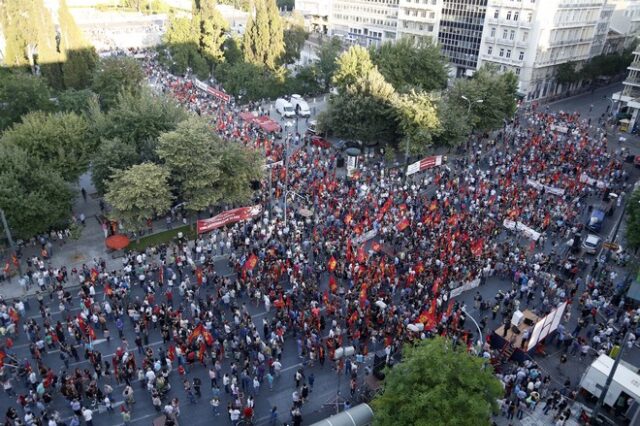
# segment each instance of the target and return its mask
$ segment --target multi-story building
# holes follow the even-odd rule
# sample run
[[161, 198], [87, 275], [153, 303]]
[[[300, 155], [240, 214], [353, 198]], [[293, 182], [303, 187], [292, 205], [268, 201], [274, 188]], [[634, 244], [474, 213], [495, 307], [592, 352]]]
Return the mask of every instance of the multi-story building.
[[633, 129], [636, 124], [640, 107], [640, 50], [638, 50], [633, 52], [634, 58], [631, 64], [629, 65], [627, 78], [623, 82], [623, 90], [612, 95], [612, 99], [620, 103], [618, 110], [626, 109], [628, 113], [632, 114], [629, 126], [629, 130]]
[[471, 76], [478, 66], [478, 56], [481, 44], [487, 6], [487, 0], [443, 0], [441, 17], [438, 34], [438, 41], [443, 53], [452, 66], [453, 73], [456, 77]]
[[487, 7], [487, 19], [480, 54], [480, 64], [493, 64], [502, 70], [512, 70], [519, 78], [519, 90], [522, 95], [531, 100], [552, 95], [566, 89], [557, 84], [555, 76], [558, 65], [570, 61], [581, 62], [601, 53], [603, 48], [612, 9], [605, 7], [606, 0], [489, 0]]
[[387, 40], [397, 40], [397, 31], [399, 0], [332, 0], [330, 23], [331, 33], [334, 35], [343, 36], [348, 40], [365, 46], [378, 45]]
[[295, 9], [303, 15], [309, 30], [319, 32], [323, 34], [327, 34], [329, 30], [329, 26], [331, 11], [331, 9], [333, 2], [329, 0], [296, 0], [295, 5]]
[[640, 37], [640, 0], [608, 0], [608, 3], [614, 7], [614, 10], [610, 22], [610, 29], [617, 33], [625, 36], [625, 43], [628, 47], [637, 37]]
[[399, 6], [397, 32], [397, 37], [406, 37], [410, 38], [416, 42], [420, 42], [428, 40], [435, 42], [438, 36], [443, 0], [399, 0]]

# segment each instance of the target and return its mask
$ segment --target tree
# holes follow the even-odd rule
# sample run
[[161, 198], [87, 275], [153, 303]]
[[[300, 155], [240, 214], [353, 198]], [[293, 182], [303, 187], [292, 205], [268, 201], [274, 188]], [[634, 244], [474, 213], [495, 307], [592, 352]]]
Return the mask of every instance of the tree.
[[57, 171], [35, 156], [29, 154], [24, 150], [12, 144], [0, 143], [0, 207], [4, 210], [15, 237], [25, 239], [57, 228], [64, 227], [69, 220], [74, 196], [67, 184]]
[[136, 150], [134, 145], [124, 142], [118, 138], [113, 138], [101, 142], [98, 150], [92, 161], [92, 170], [91, 177], [98, 194], [103, 195], [107, 190], [107, 184], [116, 170], [120, 169], [124, 170], [140, 162], [140, 157]]
[[6, 130], [0, 140], [1, 144], [14, 145], [24, 150], [30, 155], [39, 159], [53, 169], [58, 171], [63, 178], [69, 182], [74, 182], [88, 169], [89, 159], [95, 148], [88, 137], [89, 124], [85, 118], [74, 113], [61, 112], [52, 114], [39, 111], [22, 116], [22, 122], [17, 124]]
[[123, 223], [129, 230], [140, 230], [145, 226], [146, 220], [165, 213], [170, 209], [172, 198], [171, 191], [168, 184], [169, 176], [169, 171], [158, 165], [151, 163], [144, 163], [130, 167], [126, 170], [118, 170], [114, 172], [112, 180], [107, 185], [108, 189], [104, 199], [113, 207], [110, 216], [114, 219]]
[[486, 360], [468, 355], [462, 346], [453, 347], [451, 342], [439, 337], [432, 339], [424, 340], [413, 346], [405, 345], [402, 361], [386, 373], [384, 393], [376, 397], [371, 404], [374, 411], [374, 426], [417, 425], [440, 425], [479, 426], [491, 424], [490, 416], [498, 409], [496, 401], [504, 392], [498, 379], [494, 376], [491, 368], [486, 366]]
[[108, 57], [101, 60], [94, 74], [92, 87], [93, 91], [99, 95], [101, 104], [105, 109], [109, 109], [116, 104], [119, 94], [123, 92], [127, 92], [135, 95], [140, 92], [144, 78], [144, 73], [140, 65], [134, 58], [126, 57]]
[[337, 66], [332, 79], [334, 85], [341, 91], [345, 90], [347, 87], [352, 86], [366, 77], [375, 67], [371, 60], [369, 53], [363, 46], [355, 45], [350, 47], [347, 51], [341, 54], [336, 61]]
[[258, 151], [248, 149], [235, 142], [225, 143], [221, 146], [221, 157], [220, 168], [221, 172], [219, 185], [223, 191], [222, 200], [227, 203], [245, 203], [251, 200], [252, 194], [252, 181], [261, 181], [263, 176], [264, 156]]
[[254, 9], [255, 13], [249, 15], [243, 41], [243, 50], [245, 61], [252, 64], [274, 71], [278, 68], [282, 57], [285, 52], [283, 25], [275, 0], [256, 0], [254, 4]]
[[407, 94], [402, 95], [396, 98], [395, 105], [396, 112], [398, 117], [399, 129], [403, 136], [403, 143], [408, 144], [410, 150], [413, 154], [424, 153], [426, 148], [432, 144], [432, 136], [440, 128], [440, 121], [437, 110], [437, 105], [432, 96], [425, 92], [415, 92], [413, 90]]
[[448, 79], [448, 67], [438, 46], [430, 42], [423, 41], [416, 45], [408, 38], [403, 38], [395, 42], [385, 42], [379, 49], [371, 48], [371, 59], [388, 82], [394, 86], [398, 91], [406, 92], [414, 88], [424, 91], [441, 90], [446, 88]]
[[62, 66], [62, 71], [64, 87], [67, 88], [84, 89], [91, 85], [91, 79], [96, 66], [99, 59], [94, 47], [86, 40], [81, 30], [77, 25], [69, 10], [65, 0], [59, 0], [58, 11], [59, 33], [57, 34], [58, 46], [58, 51], [64, 56], [61, 58]]
[[627, 226], [626, 237], [628, 245], [632, 248], [637, 249], [640, 245], [640, 189], [636, 189], [631, 195], [627, 203]]
[[220, 63], [224, 61], [224, 53], [223, 46], [227, 33], [229, 29], [229, 25], [217, 8], [215, 0], [194, 0], [193, 13], [199, 24], [199, 46], [202, 54], [212, 65]]
[[[449, 95], [457, 103], [468, 112], [468, 119], [474, 128], [481, 130], [492, 130], [502, 126], [505, 119], [511, 119], [516, 110], [516, 99], [518, 83], [517, 77], [512, 72], [500, 73], [493, 67], [484, 66], [474, 74], [473, 78], [465, 80], [461, 79], [457, 80]], [[470, 110], [468, 101], [464, 100], [463, 96], [471, 102]], [[475, 102], [482, 99], [481, 103]]]
[[155, 148], [158, 137], [163, 133], [175, 129], [179, 123], [187, 118], [187, 112], [172, 99], [164, 96], [156, 96], [146, 89], [136, 94], [129, 92], [124, 92], [119, 95], [116, 103], [108, 112], [104, 113], [94, 107], [89, 113], [92, 123], [93, 138], [97, 140], [101, 138], [110, 139], [118, 138], [123, 142], [133, 146], [141, 161], [154, 161], [158, 158], [155, 153]]
[[380, 73], [373, 69], [350, 86], [331, 99], [326, 114], [321, 116], [320, 123], [321, 128], [331, 130], [337, 135], [344, 138], [361, 140], [366, 144], [378, 142], [386, 143], [396, 141], [398, 137], [398, 125], [395, 119], [396, 113], [394, 106], [395, 94], [393, 87], [386, 82]]
[[286, 22], [286, 27], [284, 31], [283, 37], [285, 49], [282, 59], [282, 64], [294, 64], [300, 57], [300, 53], [308, 37], [308, 33], [304, 28], [304, 18], [298, 14], [294, 14], [294, 16]]
[[97, 99], [97, 95], [89, 89], [76, 90], [74, 89], [68, 89], [57, 94], [57, 100], [58, 110], [66, 112], [74, 112], [78, 114], [82, 114], [88, 110], [91, 102]]
[[219, 66], [216, 71], [218, 81], [222, 84], [227, 92], [237, 97], [241, 96], [243, 101], [252, 101], [277, 96], [280, 94], [279, 88], [282, 87], [281, 82], [266, 70], [250, 63], [242, 62], [238, 62], [233, 64], [224, 63]]
[[165, 133], [158, 139], [157, 154], [170, 172], [171, 177], [182, 200], [186, 204], [186, 208], [194, 212], [201, 211], [215, 204], [221, 200], [225, 192], [221, 185], [221, 171], [220, 167], [221, 159], [216, 150], [216, 146], [220, 142], [204, 119], [197, 117], [192, 117], [177, 126], [176, 130]]
[[440, 146], [456, 147], [464, 141], [471, 130], [471, 123], [466, 119], [467, 111], [463, 106], [447, 97], [447, 99], [440, 99], [438, 103], [437, 109], [440, 125], [433, 136], [433, 141], [435, 145]]
[[578, 80], [576, 77], [576, 62], [572, 61], [570, 62], [561, 63], [556, 69], [556, 81], [560, 84], [564, 85], [568, 83], [577, 82]]
[[333, 37], [322, 43], [317, 53], [319, 59], [317, 63], [318, 70], [321, 84], [323, 85], [325, 92], [329, 90], [334, 74], [338, 66], [337, 59], [342, 47], [341, 40], [337, 37]]
[[40, 77], [31, 75], [25, 72], [15, 71], [16, 72], [7, 73], [0, 78], [0, 131], [19, 121], [20, 117], [31, 111], [50, 111], [54, 109], [54, 104], [50, 101], [51, 95], [48, 87], [45, 81]]

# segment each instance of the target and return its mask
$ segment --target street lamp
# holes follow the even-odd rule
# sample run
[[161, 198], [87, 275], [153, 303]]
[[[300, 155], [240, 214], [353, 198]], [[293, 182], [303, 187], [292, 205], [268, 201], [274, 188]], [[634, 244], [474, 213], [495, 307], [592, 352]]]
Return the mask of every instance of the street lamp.
[[285, 229], [287, 226], [287, 198], [289, 194], [296, 196], [304, 200], [310, 205], [308, 197], [301, 195], [294, 191], [290, 190], [286, 190], [285, 192], [284, 205], [284, 223]]
[[467, 309], [461, 308], [462, 312], [473, 322], [476, 327], [479, 334], [479, 338], [478, 345], [479, 345], [481, 349], [484, 343], [484, 342], [481, 329], [479, 325], [475, 319], [465, 310]]
[[471, 107], [473, 103], [477, 103], [480, 104], [484, 102], [484, 100], [482, 99], [478, 99], [474, 101], [472, 101], [464, 95], [460, 95], [462, 96], [460, 97], [468, 103], [468, 110], [467, 114], [469, 117], [470, 113]]

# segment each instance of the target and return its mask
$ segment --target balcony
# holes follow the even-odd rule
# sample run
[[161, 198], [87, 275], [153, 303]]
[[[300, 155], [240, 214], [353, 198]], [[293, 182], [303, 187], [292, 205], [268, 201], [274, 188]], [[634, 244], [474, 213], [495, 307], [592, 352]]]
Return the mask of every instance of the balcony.
[[568, 45], [587, 44], [591, 44], [593, 40], [594, 39], [577, 39], [573, 40], [563, 40], [553, 41], [549, 42], [549, 46], [552, 47], [564, 46]]
[[628, 68], [630, 70], [635, 70], [640, 71], [640, 61], [635, 61], [631, 63]]
[[497, 25], [510, 27], [517, 28], [521, 28], [530, 29], [533, 24], [530, 22], [526, 22], [522, 17], [518, 21], [502, 19], [498, 19], [490, 17], [487, 20], [488, 25]]
[[629, 77], [623, 81], [623, 85], [636, 86], [640, 86], [640, 78], [629, 78]]
[[593, 20], [591, 21], [571, 21], [555, 22], [554, 25], [557, 28], [585, 27], [597, 25], [598, 20]]

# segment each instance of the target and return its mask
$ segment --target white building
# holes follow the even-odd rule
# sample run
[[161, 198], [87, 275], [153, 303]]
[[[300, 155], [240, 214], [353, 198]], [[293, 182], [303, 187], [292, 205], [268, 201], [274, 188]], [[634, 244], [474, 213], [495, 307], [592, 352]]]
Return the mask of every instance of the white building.
[[560, 64], [571, 61], [584, 61], [601, 53], [605, 41], [612, 8], [605, 6], [607, 0], [488, 0], [486, 25], [480, 50], [480, 65], [488, 63], [497, 65], [501, 70], [512, 70], [519, 78], [519, 92], [529, 100], [540, 98], [559, 93], [565, 89], [555, 82], [556, 67]]
[[640, 36], [640, 0], [608, 0], [608, 3], [614, 7], [614, 9], [610, 23], [610, 29], [626, 37], [626, 44], [628, 45], [633, 42], [634, 39]]
[[427, 40], [436, 41], [438, 37], [439, 25], [441, 19], [442, 13], [443, 0], [400, 0], [399, 5], [397, 31], [397, 37], [408, 37], [417, 42]]
[[331, 34], [345, 37], [345, 39], [365, 46], [378, 45], [387, 40], [396, 40], [398, 19], [399, 0], [333, 0], [329, 19]]
[[629, 71], [627, 77], [623, 83], [623, 90], [612, 95], [613, 101], [620, 101], [620, 107], [616, 110], [621, 110], [626, 107], [628, 113], [632, 114], [629, 126], [629, 130], [633, 129], [637, 119], [640, 108], [640, 50], [633, 52], [634, 59], [628, 68]]

